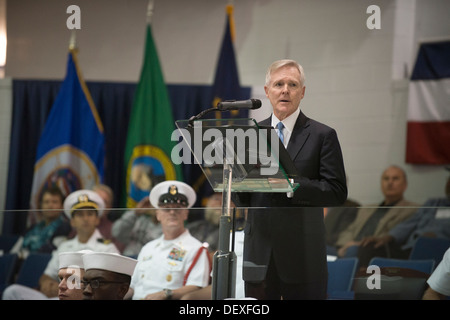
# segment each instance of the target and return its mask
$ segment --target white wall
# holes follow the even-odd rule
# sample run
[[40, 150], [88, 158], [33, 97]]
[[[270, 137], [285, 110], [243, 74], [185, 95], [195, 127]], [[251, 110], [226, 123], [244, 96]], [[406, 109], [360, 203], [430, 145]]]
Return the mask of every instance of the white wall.
[[[449, 0], [235, 0], [236, 48], [241, 84], [253, 87], [253, 97], [263, 99], [263, 107], [255, 117], [258, 121], [270, 113], [270, 109], [263, 90], [265, 70], [272, 61], [282, 58], [294, 58], [304, 66], [306, 75], [306, 94], [301, 106], [307, 115], [336, 128], [340, 140], [349, 181], [349, 196], [365, 204], [378, 203], [382, 198], [379, 185], [380, 175], [383, 169], [390, 164], [398, 164], [407, 170], [409, 181], [406, 197], [420, 203], [432, 196], [444, 196], [444, 183], [448, 175], [442, 167], [405, 165], [406, 117], [408, 90], [408, 78], [415, 58], [418, 39], [450, 37]], [[127, 81], [136, 82], [139, 76], [144, 43], [147, 0], [64, 0], [8, 0], [8, 51], [6, 73], [11, 78], [62, 79], [64, 75], [70, 32], [66, 27], [66, 7], [72, 3], [81, 7], [81, 30], [77, 32], [77, 43], [80, 49], [79, 59], [85, 80]], [[225, 25], [225, 0], [155, 0], [152, 21], [153, 34], [167, 83], [190, 83], [211, 84]], [[381, 9], [381, 30], [370, 30], [366, 27], [367, 7], [376, 3]], [[1, 135], [0, 140], [8, 137]]]

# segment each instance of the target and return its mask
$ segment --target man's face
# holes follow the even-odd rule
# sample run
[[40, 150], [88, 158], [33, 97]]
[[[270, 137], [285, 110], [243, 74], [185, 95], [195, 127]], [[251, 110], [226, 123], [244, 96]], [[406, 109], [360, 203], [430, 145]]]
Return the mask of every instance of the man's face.
[[283, 120], [296, 111], [299, 106], [300, 102], [303, 98], [305, 93], [305, 86], [302, 87], [300, 81], [300, 73], [296, 67], [292, 66], [284, 66], [272, 72], [270, 82], [267, 86], [264, 87], [266, 95], [272, 104], [274, 114], [278, 119]]
[[83, 299], [86, 300], [122, 300], [129, 288], [129, 283], [121, 281], [116, 277], [116, 273], [110, 271], [98, 269], [90, 269], [85, 272], [82, 283]]
[[110, 196], [105, 190], [98, 188], [99, 189], [95, 189], [95, 192], [101, 197], [105, 204], [105, 210], [108, 209], [110, 209], [112, 206], [112, 200]]
[[72, 213], [71, 226], [78, 232], [76, 233], [90, 234], [94, 232], [99, 223], [99, 219], [97, 215], [97, 211], [90, 209], [79, 209]]
[[385, 197], [396, 198], [401, 198], [407, 187], [407, 183], [405, 177], [403, 173], [399, 168], [392, 167], [385, 170], [382, 176], [381, 183], [381, 188], [383, 193]]
[[55, 195], [47, 192], [43, 195], [41, 203], [41, 207], [43, 216], [46, 219], [53, 220], [59, 217], [63, 208], [63, 203], [61, 198], [59, 195]]
[[161, 224], [162, 228], [171, 229], [175, 229], [184, 227], [184, 223], [187, 219], [189, 210], [184, 206], [177, 204], [165, 204], [160, 206], [156, 211], [156, 215], [157, 219]]
[[60, 269], [58, 273], [58, 277], [60, 281], [58, 287], [58, 296], [59, 300], [83, 300], [83, 294], [80, 281], [83, 277], [84, 273], [84, 269], [72, 267], [68, 268], [64, 268]]
[[[222, 213], [222, 197], [223, 197], [222, 193], [213, 193], [208, 199], [206, 204], [205, 213], [205, 219], [215, 225], [219, 225], [220, 224], [220, 220]], [[231, 201], [230, 205], [233, 209], [235, 206], [235, 204]]]

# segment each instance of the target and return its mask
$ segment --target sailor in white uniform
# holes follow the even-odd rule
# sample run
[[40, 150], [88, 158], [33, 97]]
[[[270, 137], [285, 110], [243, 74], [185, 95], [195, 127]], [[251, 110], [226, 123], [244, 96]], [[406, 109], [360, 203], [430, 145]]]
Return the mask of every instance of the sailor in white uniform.
[[81, 282], [81, 286], [83, 290], [83, 300], [123, 300], [129, 289], [131, 279], [137, 260], [129, 257], [114, 253], [98, 252], [93, 252], [82, 255], [85, 273]]
[[73, 192], [67, 196], [64, 202], [64, 211], [70, 220], [71, 225], [76, 231], [76, 236], [69, 240], [62, 242], [57, 249], [52, 253], [52, 257], [39, 281], [40, 286], [39, 290], [20, 285], [14, 284], [5, 289], [3, 293], [3, 300], [40, 300], [52, 298], [57, 300], [59, 279], [58, 280], [59, 262], [59, 253], [64, 252], [74, 252], [82, 250], [91, 250], [97, 252], [106, 252], [119, 253], [117, 247], [110, 241], [104, 240], [97, 228], [105, 206], [104, 201], [95, 191], [84, 189]]
[[156, 209], [157, 220], [161, 223], [163, 235], [157, 239], [151, 241], [142, 248], [137, 258], [138, 262], [134, 271], [131, 282], [131, 292], [133, 300], [146, 299], [178, 299], [186, 293], [208, 285], [210, 278], [210, 262], [207, 248], [198, 240], [190, 235], [184, 224], [188, 216], [189, 209], [196, 202], [196, 194], [190, 186], [182, 182], [170, 180], [157, 184], [150, 193], [150, 202]]

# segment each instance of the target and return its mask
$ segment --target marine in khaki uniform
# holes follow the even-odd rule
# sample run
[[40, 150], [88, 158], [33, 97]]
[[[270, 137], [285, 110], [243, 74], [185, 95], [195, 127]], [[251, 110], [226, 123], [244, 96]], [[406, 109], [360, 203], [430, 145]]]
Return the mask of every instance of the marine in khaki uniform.
[[145, 299], [153, 300], [172, 299], [177, 299], [189, 292], [208, 285], [210, 276], [210, 263], [207, 251], [200, 241], [191, 236], [184, 224], [188, 217], [189, 208], [196, 202], [196, 194], [190, 186], [182, 182], [170, 180], [157, 184], [150, 193], [150, 202], [156, 208], [156, 216], [162, 227], [163, 235], [157, 239], [151, 241], [144, 246], [138, 256], [138, 261], [132, 277], [130, 294], [134, 300]]

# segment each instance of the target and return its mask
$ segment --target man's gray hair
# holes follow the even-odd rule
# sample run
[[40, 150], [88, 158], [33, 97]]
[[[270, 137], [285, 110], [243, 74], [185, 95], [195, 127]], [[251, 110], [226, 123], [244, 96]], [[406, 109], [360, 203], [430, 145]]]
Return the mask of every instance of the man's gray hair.
[[281, 59], [283, 60], [278, 60], [272, 63], [269, 67], [266, 73], [265, 81], [265, 85], [268, 86], [270, 82], [272, 73], [282, 67], [287, 66], [293, 66], [297, 68], [300, 74], [300, 83], [302, 87], [304, 86], [305, 82], [305, 76], [303, 68], [297, 61], [288, 59]]

